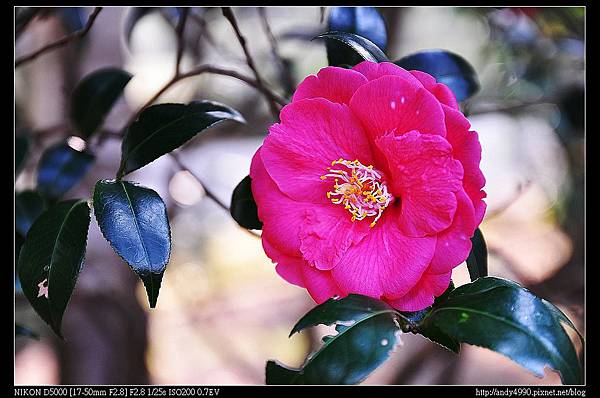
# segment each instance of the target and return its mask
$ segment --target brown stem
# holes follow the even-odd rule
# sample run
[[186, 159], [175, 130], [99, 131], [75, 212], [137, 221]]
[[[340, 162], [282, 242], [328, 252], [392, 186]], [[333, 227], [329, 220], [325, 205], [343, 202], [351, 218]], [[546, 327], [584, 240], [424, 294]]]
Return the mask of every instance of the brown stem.
[[31, 53], [15, 60], [15, 68], [21, 66], [21, 65], [34, 59], [46, 52], [63, 46], [76, 39], [80, 39], [84, 37], [90, 30], [103, 7], [96, 7], [92, 13], [89, 17], [87, 22], [83, 29], [77, 31], [67, 35], [62, 38], [39, 49]]
[[[260, 87], [265, 88], [265, 85], [257, 69], [252, 56], [247, 46], [246, 41], [240, 30], [236, 19], [230, 7], [222, 7], [222, 12], [225, 17], [230, 23], [235, 32], [237, 38], [243, 50], [246, 57], [246, 61], [248, 65], [253, 72], [257, 83]], [[266, 95], [272, 115], [276, 120], [279, 114], [279, 110], [277, 104], [271, 96]]]

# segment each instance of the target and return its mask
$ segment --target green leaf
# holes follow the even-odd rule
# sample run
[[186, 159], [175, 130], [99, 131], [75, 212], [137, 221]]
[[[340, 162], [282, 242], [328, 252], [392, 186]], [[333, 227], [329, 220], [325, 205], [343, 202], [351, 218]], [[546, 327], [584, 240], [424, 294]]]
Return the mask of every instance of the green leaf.
[[37, 340], [39, 340], [39, 335], [35, 332], [28, 328], [19, 324], [15, 324], [15, 336], [22, 336], [31, 338]]
[[132, 77], [130, 73], [117, 68], [103, 68], [88, 75], [81, 80], [73, 91], [71, 99], [71, 117], [81, 136], [86, 139], [90, 137], [101, 125], [115, 103]]
[[481, 230], [477, 228], [471, 240], [472, 244], [472, 248], [466, 261], [471, 281], [473, 281], [480, 277], [484, 277], [488, 275], [488, 257], [487, 246]]
[[[376, 8], [372, 7], [331, 7], [328, 19], [328, 30], [345, 32], [355, 34], [363, 37], [371, 41], [385, 53], [387, 44], [387, 32], [384, 19]], [[354, 51], [346, 45], [334, 40], [330, 40], [326, 42], [326, 46], [329, 65], [334, 66], [339, 66], [346, 64], [353, 66], [364, 60]]]
[[423, 321], [424, 325], [431, 324], [459, 341], [484, 347], [498, 352], [508, 357], [540, 377], [544, 376], [544, 366], [548, 366], [559, 372], [564, 384], [581, 384], [582, 378], [580, 363], [572, 343], [555, 314], [543, 301], [521, 286], [511, 281], [493, 277], [482, 277], [473, 282], [459, 287], [450, 293], [448, 300], [431, 312]]
[[582, 344], [584, 344], [584, 339], [581, 333], [577, 329], [570, 319], [556, 306], [552, 303], [544, 299], [541, 299], [542, 301], [554, 315], [557, 320], [567, 325], [576, 332]]
[[37, 181], [37, 186], [39, 191], [46, 196], [50, 198], [59, 198], [67, 192], [79, 182], [85, 175], [92, 165], [95, 159], [94, 155], [86, 151], [81, 152], [74, 149], [65, 143], [60, 143], [47, 149], [42, 156], [38, 166]]
[[15, 138], [15, 176], [19, 174], [24, 164], [28, 154], [29, 148], [30, 142], [29, 144], [29, 139], [27, 135], [20, 135]]
[[288, 368], [272, 361], [267, 362], [266, 384], [357, 384], [363, 380], [387, 359], [394, 348], [399, 330], [396, 311], [384, 302], [360, 295], [350, 295], [342, 299], [331, 299], [317, 306], [303, 317], [293, 329], [292, 333], [317, 324], [329, 324], [337, 323], [337, 334], [326, 338], [321, 348], [309, 356], [301, 368], [297, 369]]
[[46, 207], [46, 200], [36, 191], [24, 191], [15, 195], [15, 226], [17, 231], [24, 237], [26, 236], [29, 229], [36, 219], [42, 214]]
[[460, 352], [460, 342], [451, 336], [450, 336], [431, 323], [424, 323], [422, 322], [431, 312], [435, 308], [441, 305], [446, 301], [450, 294], [454, 289], [454, 283], [451, 281], [449, 286], [443, 294], [438, 297], [436, 297], [433, 305], [422, 310], [414, 312], [400, 312], [401, 317], [400, 320], [401, 327], [403, 331], [409, 331], [416, 334], [420, 334], [435, 343], [457, 354]]
[[262, 229], [262, 223], [258, 217], [258, 211], [256, 203], [254, 200], [251, 188], [251, 180], [250, 176], [246, 176], [236, 187], [233, 191], [230, 208], [230, 213], [233, 219], [242, 227], [248, 229]]
[[331, 298], [323, 303], [315, 307], [301, 318], [292, 329], [289, 336], [304, 329], [321, 324], [326, 325], [331, 325], [335, 323], [340, 323], [343, 325], [349, 323], [353, 323], [376, 312], [381, 311], [385, 312], [394, 311], [390, 306], [382, 301], [374, 299], [370, 297], [356, 294], [351, 294], [341, 299]]
[[121, 165], [117, 174], [117, 180], [124, 175], [140, 168], [181, 146], [200, 132], [223, 121], [232, 120], [244, 123], [244, 119], [237, 111], [222, 104], [210, 101], [195, 101], [188, 104], [161, 104], [152, 106], [144, 110], [137, 121], [130, 126], [123, 140]]
[[474, 68], [462, 57], [454, 53], [443, 50], [428, 50], [415, 53], [404, 57], [394, 62], [396, 64], [407, 70], [417, 70], [428, 73], [436, 79], [438, 83], [443, 83], [451, 89], [459, 102], [467, 99], [474, 95], [480, 88], [480, 85]]
[[[380, 48], [367, 38], [351, 33], [339, 31], [330, 31], [317, 36], [314, 38], [320, 38], [340, 41], [351, 48], [362, 59], [373, 62], [384, 62], [389, 60]], [[337, 60], [340, 64], [352, 64], [353, 60], [351, 59], [344, 62]]]
[[145, 286], [151, 308], [155, 307], [164, 271], [169, 260], [171, 248], [171, 241], [170, 228], [165, 205], [159, 195], [151, 189], [139, 186], [126, 181], [100, 180], [95, 187], [93, 197], [94, 213], [103, 234], [118, 255], [129, 264], [142, 280]]
[[[19, 278], [24, 294], [40, 317], [51, 326], [55, 333], [62, 338], [61, 329], [62, 318], [73, 290], [84, 260], [87, 235], [90, 219], [90, 210], [86, 200], [71, 200], [56, 204], [40, 215], [30, 228], [20, 253], [18, 267]], [[47, 287], [47, 295], [43, 294]]]
[[431, 323], [427, 323], [418, 328], [418, 333], [425, 337], [431, 341], [457, 354], [461, 353], [460, 352], [460, 342], [455, 338], [442, 331], [442, 330], [435, 325]]

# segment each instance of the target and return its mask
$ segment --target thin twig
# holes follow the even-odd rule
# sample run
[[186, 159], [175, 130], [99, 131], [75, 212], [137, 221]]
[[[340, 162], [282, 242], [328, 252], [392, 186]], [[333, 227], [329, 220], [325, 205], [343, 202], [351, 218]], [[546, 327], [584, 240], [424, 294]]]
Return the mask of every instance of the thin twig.
[[[245, 82], [259, 90], [272, 102], [285, 104], [288, 101], [267, 89], [259, 80], [259, 78], [255, 81], [234, 71], [224, 69], [208, 65], [201, 65], [185, 73], [181, 73], [180, 65], [184, 47], [184, 40], [183, 36], [189, 9], [184, 9], [181, 19], [179, 20], [176, 28], [177, 42], [177, 49], [175, 73], [171, 79], [156, 93], [135, 113], [131, 117], [121, 130], [121, 137], [125, 134], [126, 129], [134, 122], [147, 107], [151, 105], [174, 84], [181, 80], [204, 73], [211, 73], [230, 76]], [[167, 154], [173, 159], [180, 169], [188, 171], [202, 187], [207, 197], [211, 199], [220, 207], [229, 213], [230, 211], [229, 207], [222, 201], [209, 189], [208, 189], [199, 176], [183, 164], [176, 153], [171, 152]], [[122, 163], [116, 175], [122, 176], [124, 165]], [[255, 237], [260, 237], [261, 235], [249, 230], [243, 229]]]
[[277, 41], [270, 27], [266, 13], [266, 9], [263, 7], [259, 7], [258, 10], [262, 22], [263, 28], [270, 44], [272, 54], [279, 64], [282, 65], [282, 59], [279, 50]]
[[[225, 17], [230, 23], [235, 32], [237, 38], [243, 50], [246, 57], [246, 61], [248, 65], [253, 72], [257, 83], [261, 87], [266, 87], [257, 69], [251, 54], [247, 46], [246, 41], [240, 30], [236, 19], [230, 7], [222, 7], [222, 12]], [[274, 118], [277, 118], [279, 114], [279, 110], [277, 104], [271, 96], [267, 96], [268, 101], [271, 112]]]
[[245, 64], [245, 59], [243, 59], [236, 54], [231, 51], [227, 48], [223, 47], [219, 47], [214, 38], [203, 17], [191, 11], [189, 18], [199, 27], [200, 31], [200, 36], [216, 51], [221, 55], [225, 56], [232, 62], [240, 64]]
[[[222, 201], [210, 190], [207, 187], [199, 176], [195, 173], [188, 167], [183, 164], [178, 155], [174, 152], [170, 152], [168, 155], [172, 158], [179, 168], [180, 170], [184, 170], [189, 172], [192, 177], [201, 185], [204, 191], [206, 196], [211, 199], [220, 207], [224, 210], [229, 213], [231, 209]], [[244, 228], [240, 228], [255, 237], [261, 238], [261, 235], [251, 230]]]
[[269, 41], [272, 55], [279, 69], [279, 77], [282, 84], [285, 89], [287, 95], [291, 95], [294, 89], [293, 79], [290, 72], [290, 65], [281, 55], [278, 43], [276, 38], [272, 31], [267, 17], [266, 8], [259, 6], [258, 11], [262, 21], [263, 29]]
[[46, 52], [63, 46], [76, 39], [81, 39], [89, 32], [93, 25], [96, 19], [103, 7], [96, 7], [92, 13], [89, 17], [87, 22], [84, 28], [82, 29], [67, 35], [62, 38], [39, 49], [29, 54], [17, 59], [15, 62], [15, 68], [21, 66], [21, 65], [34, 59]]
[[271, 91], [267, 88], [259, 84], [253, 79], [243, 75], [236, 71], [210, 65], [200, 65], [185, 73], [175, 76], [171, 79], [150, 99], [142, 106], [138, 112], [134, 114], [126, 124], [126, 128], [128, 126], [136, 120], [144, 109], [151, 105], [172, 86], [179, 81], [191, 77], [200, 75], [206, 73], [228, 76], [232, 77], [244, 82], [259, 91], [264, 95], [278, 104], [282, 106], [287, 105], [287, 100], [281, 96]]
[[206, 196], [213, 200], [219, 206], [226, 211], [229, 212], [229, 207], [222, 201], [210, 190], [206, 186], [203, 182], [201, 178], [196, 174], [188, 167], [184, 165], [177, 154], [173, 152], [168, 153], [170, 156], [181, 170], [185, 170], [189, 172], [198, 182], [203, 188], [205, 192]]

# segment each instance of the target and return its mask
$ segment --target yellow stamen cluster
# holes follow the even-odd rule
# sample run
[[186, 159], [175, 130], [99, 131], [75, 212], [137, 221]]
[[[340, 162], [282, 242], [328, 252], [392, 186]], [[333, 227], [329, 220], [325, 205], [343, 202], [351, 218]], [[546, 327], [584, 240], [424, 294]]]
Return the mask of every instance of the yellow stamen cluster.
[[369, 226], [373, 227], [382, 215], [384, 210], [393, 201], [393, 196], [387, 190], [387, 186], [381, 179], [382, 177], [380, 173], [373, 169], [372, 165], [366, 166], [357, 160], [350, 161], [341, 158], [331, 162], [332, 167], [339, 164], [343, 166], [348, 170], [327, 168], [328, 173], [321, 176], [321, 180], [325, 180], [330, 177], [334, 179], [334, 190], [327, 192], [327, 197], [335, 204], [342, 204], [352, 215], [351, 219], [353, 222], [357, 220], [362, 220], [368, 217], [375, 217]]

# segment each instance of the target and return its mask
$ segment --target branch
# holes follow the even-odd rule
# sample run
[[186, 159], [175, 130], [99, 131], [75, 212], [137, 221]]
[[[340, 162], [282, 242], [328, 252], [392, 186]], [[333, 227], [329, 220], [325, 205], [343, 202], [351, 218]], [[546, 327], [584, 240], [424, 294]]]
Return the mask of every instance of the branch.
[[171, 151], [168, 155], [170, 156], [181, 170], [185, 170], [189, 172], [198, 182], [203, 188], [207, 197], [211, 199], [218, 205], [223, 209], [229, 213], [229, 207], [216, 196], [213, 192], [208, 189], [199, 176], [194, 173], [191, 169], [183, 164], [180, 159], [178, 155]]
[[265, 7], [259, 7], [258, 10], [262, 22], [263, 28], [268, 39], [270, 44], [272, 54], [279, 64], [282, 65], [282, 59], [279, 50], [277, 41], [271, 29], [267, 18], [266, 11]]
[[232, 77], [244, 82], [250, 86], [256, 89], [273, 101], [282, 106], [287, 105], [287, 100], [281, 96], [260, 85], [257, 81], [241, 74], [236, 71], [210, 65], [200, 65], [189, 71], [188, 72], [176, 75], [170, 80], [150, 99], [141, 107], [139, 111], [134, 114], [126, 124], [125, 129], [136, 120], [144, 109], [151, 105], [172, 86], [179, 81], [191, 77], [207, 73], [215, 74]]
[[76, 39], [81, 39], [89, 32], [93, 25], [98, 15], [102, 9], [102, 7], [96, 7], [92, 13], [89, 17], [87, 22], [84, 28], [80, 30], [67, 35], [62, 38], [39, 49], [29, 54], [17, 59], [15, 62], [15, 68], [21, 66], [21, 65], [34, 59], [46, 52], [63, 46]]
[[[223, 202], [211, 191], [207, 187], [198, 175], [192, 171], [189, 167], [185, 166], [181, 161], [178, 155], [174, 152], [170, 152], [168, 155], [172, 158], [180, 170], [184, 170], [188, 171], [193, 178], [200, 184], [205, 192], [206, 196], [211, 199], [220, 207], [224, 210], [229, 213], [231, 209]], [[243, 228], [241, 228], [245, 231], [252, 235], [252, 236], [260, 238], [261, 235], [253, 231]]]
[[[237, 38], [243, 50], [246, 57], [246, 61], [248, 65], [253, 72], [257, 83], [259, 87], [266, 89], [263, 81], [257, 69], [251, 54], [246, 44], [246, 40], [242, 34], [240, 30], [236, 19], [230, 7], [222, 7], [222, 12], [225, 17], [230, 23], [235, 32]], [[269, 106], [272, 114], [274, 118], [278, 118], [279, 112], [277, 104], [273, 99], [273, 98], [267, 95]]]
[[287, 96], [291, 96], [291, 94], [294, 90], [295, 85], [291, 74], [289, 64], [281, 55], [277, 40], [271, 29], [267, 16], [266, 8], [262, 7], [258, 7], [258, 12], [261, 18], [263, 29], [268, 40], [269, 41], [272, 55], [278, 67], [280, 80], [285, 90]]

